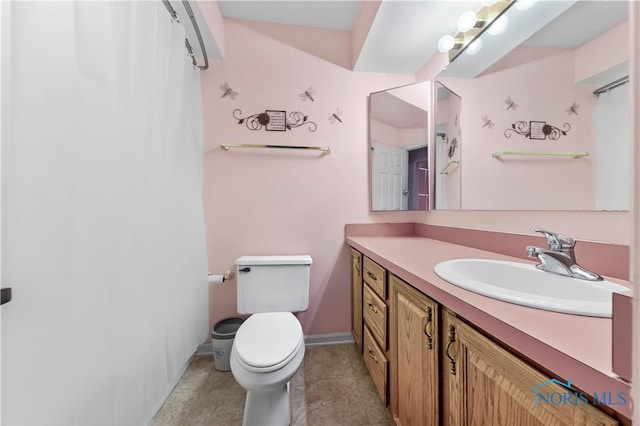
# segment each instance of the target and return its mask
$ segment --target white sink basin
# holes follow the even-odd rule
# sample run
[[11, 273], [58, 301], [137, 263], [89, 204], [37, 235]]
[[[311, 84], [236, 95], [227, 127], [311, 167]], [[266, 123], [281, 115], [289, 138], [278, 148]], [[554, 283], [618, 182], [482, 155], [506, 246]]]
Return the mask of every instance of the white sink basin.
[[627, 287], [607, 281], [593, 282], [559, 275], [539, 270], [532, 264], [480, 259], [456, 259], [438, 263], [433, 271], [443, 279], [455, 285], [482, 295], [512, 303], [545, 310], [580, 315], [611, 318], [612, 310], [612, 293], [622, 293], [628, 290]]

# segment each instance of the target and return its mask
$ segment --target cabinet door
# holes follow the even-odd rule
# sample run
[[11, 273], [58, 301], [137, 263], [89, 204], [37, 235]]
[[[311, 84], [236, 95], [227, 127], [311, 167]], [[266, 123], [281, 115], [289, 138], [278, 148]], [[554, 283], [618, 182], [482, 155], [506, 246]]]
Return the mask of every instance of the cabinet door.
[[351, 249], [351, 320], [352, 334], [354, 338], [356, 346], [361, 354], [363, 347], [362, 342], [363, 324], [362, 301], [362, 254], [356, 250]]
[[451, 314], [446, 312], [442, 337], [444, 350], [442, 374], [447, 376], [443, 382], [448, 384], [448, 394], [443, 399], [448, 406], [448, 417], [444, 423], [451, 425], [601, 425], [614, 425], [619, 423], [588, 403], [570, 404], [553, 404], [543, 403], [533, 390], [543, 384], [545, 394], [565, 394], [567, 389], [559, 385], [503, 348], [491, 341]]
[[390, 303], [391, 323], [391, 408], [397, 425], [439, 425], [439, 405], [438, 326], [438, 307], [436, 303], [395, 276], [390, 275], [391, 291]]

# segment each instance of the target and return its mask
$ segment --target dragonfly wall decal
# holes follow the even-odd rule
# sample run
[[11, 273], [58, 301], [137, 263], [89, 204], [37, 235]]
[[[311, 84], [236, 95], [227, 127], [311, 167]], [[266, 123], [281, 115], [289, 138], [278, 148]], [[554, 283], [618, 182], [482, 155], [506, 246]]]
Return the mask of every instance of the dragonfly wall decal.
[[579, 104], [578, 104], [574, 101], [570, 107], [565, 110], [568, 114], [569, 115], [578, 115], [578, 112]]
[[343, 122], [341, 118], [340, 118], [343, 113], [343, 111], [339, 108], [337, 108], [335, 112], [331, 114], [328, 118], [329, 121], [330, 119], [331, 124], [333, 124], [337, 121], [341, 123]]
[[309, 88], [299, 95], [302, 99], [304, 101], [306, 101], [308, 99], [312, 101], [312, 102], [316, 100], [314, 99], [313, 95], [314, 95], [316, 91], [313, 87], [314, 86], [309, 86]]
[[238, 94], [237, 92], [233, 91], [231, 87], [229, 86], [227, 82], [226, 82], [222, 85], [220, 85], [220, 89], [223, 91], [222, 98], [228, 97], [234, 100], [235, 100], [235, 96], [239, 95]]
[[494, 127], [495, 123], [490, 119], [489, 119], [487, 114], [484, 114], [481, 118], [483, 122], [482, 128], [489, 127], [487, 128], [491, 129]]
[[506, 110], [513, 110], [515, 111], [520, 106], [514, 102], [509, 95], [504, 101], [507, 106]]

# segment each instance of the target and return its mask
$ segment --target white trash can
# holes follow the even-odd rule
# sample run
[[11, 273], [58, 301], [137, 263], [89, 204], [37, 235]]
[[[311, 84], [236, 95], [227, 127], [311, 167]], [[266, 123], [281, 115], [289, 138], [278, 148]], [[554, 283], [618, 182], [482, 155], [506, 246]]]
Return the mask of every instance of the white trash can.
[[220, 321], [215, 324], [212, 331], [212, 339], [215, 364], [215, 369], [221, 371], [230, 371], [230, 357], [234, 338], [237, 331], [244, 320], [240, 318], [228, 318]]

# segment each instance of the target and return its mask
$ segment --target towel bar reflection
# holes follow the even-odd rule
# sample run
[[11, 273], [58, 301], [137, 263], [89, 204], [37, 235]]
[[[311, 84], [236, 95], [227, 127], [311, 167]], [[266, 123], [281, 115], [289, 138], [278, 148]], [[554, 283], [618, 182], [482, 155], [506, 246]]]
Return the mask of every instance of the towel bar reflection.
[[219, 146], [223, 151], [227, 151], [232, 148], [262, 148], [285, 149], [308, 150], [317, 150], [322, 151], [322, 155], [327, 155], [331, 154], [330, 148], [319, 147], [315, 146], [294, 146], [282, 145], [278, 145], [244, 144], [223, 144]]
[[456, 160], [450, 160], [443, 168], [440, 173], [441, 174], [447, 174], [449, 173], [448, 170], [449, 169], [451, 165], [460, 163], [460, 161]]
[[501, 151], [499, 152], [493, 152], [491, 157], [498, 159], [503, 156], [567, 156], [572, 157], [576, 159], [588, 156], [590, 154], [587, 152], [555, 152], [533, 151]]

